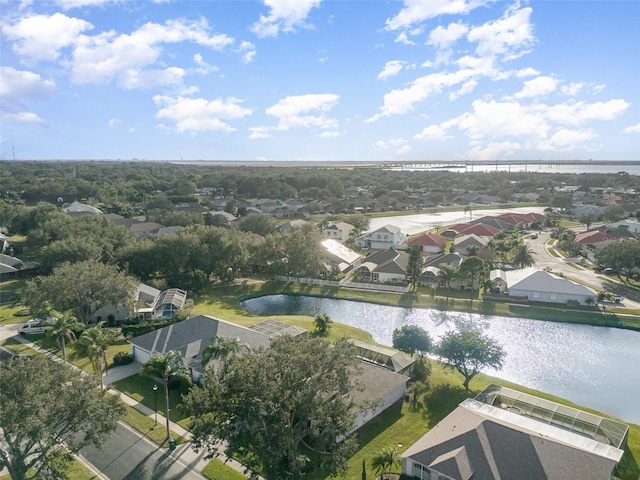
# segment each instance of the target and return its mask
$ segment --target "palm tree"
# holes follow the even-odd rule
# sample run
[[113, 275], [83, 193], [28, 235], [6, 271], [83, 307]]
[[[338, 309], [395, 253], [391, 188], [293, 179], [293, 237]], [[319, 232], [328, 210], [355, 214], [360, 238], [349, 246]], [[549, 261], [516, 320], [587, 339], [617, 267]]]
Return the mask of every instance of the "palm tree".
[[382, 480], [390, 478], [391, 468], [400, 464], [400, 457], [395, 447], [386, 447], [376, 453], [372, 460], [372, 466], [377, 473], [379, 473]]
[[438, 266], [439, 270], [437, 274], [437, 278], [440, 283], [445, 285], [447, 289], [447, 297], [448, 297], [451, 281], [456, 278], [457, 272], [457, 268], [452, 265], [454, 264], [448, 265], [450, 264], [443, 264]]
[[173, 377], [190, 379], [188, 367], [183, 362], [182, 355], [176, 351], [170, 351], [163, 354], [154, 356], [142, 367], [142, 374], [152, 377], [158, 377], [162, 379], [164, 388], [165, 400], [166, 434], [166, 439], [170, 438], [169, 416], [170, 410], [168, 388], [169, 379]]
[[470, 216], [470, 220], [468, 221], [472, 221], [472, 210], [471, 206], [467, 205], [464, 209], [464, 213], [466, 213], [468, 212]]
[[121, 333], [119, 329], [107, 328], [104, 327], [104, 322], [99, 322], [97, 325], [86, 330], [82, 334], [78, 342], [80, 346], [80, 351], [84, 353], [90, 360], [96, 372], [100, 377], [101, 389], [104, 389], [103, 378], [104, 373], [108, 370], [108, 364], [106, 354], [108, 346], [115, 344], [121, 337]]
[[532, 256], [536, 254], [525, 244], [521, 244], [512, 249], [512, 254], [511, 261], [516, 268], [521, 268], [533, 266], [535, 263], [534, 257]]
[[53, 328], [47, 332], [48, 336], [55, 338], [57, 344], [62, 351], [63, 355], [63, 359], [65, 363], [67, 362], [66, 349], [66, 341], [73, 342], [77, 340], [75, 332], [80, 330], [85, 327], [83, 324], [77, 321], [76, 317], [69, 314], [54, 314], [53, 317], [57, 319], [49, 323]]
[[243, 345], [237, 337], [220, 337], [216, 336], [211, 339], [208, 347], [205, 348], [202, 353], [202, 366], [206, 368], [211, 361], [217, 360], [224, 363], [228, 360], [230, 356], [234, 356], [247, 347]]
[[333, 320], [326, 314], [319, 314], [315, 316], [314, 321], [315, 329], [322, 335], [326, 334], [333, 324]]

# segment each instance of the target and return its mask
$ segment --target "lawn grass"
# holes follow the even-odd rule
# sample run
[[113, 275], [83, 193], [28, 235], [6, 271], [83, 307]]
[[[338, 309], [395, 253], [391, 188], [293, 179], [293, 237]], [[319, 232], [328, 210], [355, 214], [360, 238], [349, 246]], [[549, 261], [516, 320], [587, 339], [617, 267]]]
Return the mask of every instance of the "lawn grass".
[[31, 317], [30, 310], [22, 305], [18, 303], [12, 302], [7, 302], [0, 304], [0, 324], [8, 324], [25, 323]]
[[[80, 460], [74, 457], [72, 461], [68, 466], [65, 472], [67, 476], [67, 480], [92, 480], [100, 478], [96, 475]], [[4, 475], [0, 475], [0, 480], [11, 480], [11, 476], [8, 474]]]
[[223, 461], [213, 459], [202, 471], [202, 474], [206, 477], [212, 480], [246, 480], [246, 477], [242, 474], [236, 471], [227, 465]]
[[[162, 383], [141, 374], [137, 374], [113, 383], [113, 387], [132, 398], [152, 410], [156, 407], [155, 400], [157, 394], [157, 410], [160, 415], [166, 415], [166, 407], [164, 397], [164, 389]], [[169, 393], [170, 412], [169, 417], [171, 421], [180, 425], [186, 429], [189, 424], [189, 419], [179, 407], [181, 400], [181, 393], [170, 388]], [[153, 384], [158, 385], [158, 391], [154, 395], [153, 388]], [[152, 425], [155, 419], [150, 419]]]
[[[133, 407], [126, 405], [126, 413], [123, 421], [131, 427], [150, 440], [162, 447], [168, 448], [168, 441], [166, 433], [166, 426], [161, 420], [156, 424], [154, 419], [140, 412]], [[187, 441], [181, 436], [170, 430], [172, 437], [178, 445]]]

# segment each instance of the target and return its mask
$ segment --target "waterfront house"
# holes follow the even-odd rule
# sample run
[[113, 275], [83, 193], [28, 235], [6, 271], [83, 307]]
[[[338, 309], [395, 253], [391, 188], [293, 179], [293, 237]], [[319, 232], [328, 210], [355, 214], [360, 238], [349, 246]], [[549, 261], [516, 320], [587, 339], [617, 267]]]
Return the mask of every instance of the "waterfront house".
[[389, 224], [362, 235], [355, 240], [359, 247], [377, 250], [381, 250], [401, 246], [407, 244], [407, 235], [402, 232], [400, 228]]

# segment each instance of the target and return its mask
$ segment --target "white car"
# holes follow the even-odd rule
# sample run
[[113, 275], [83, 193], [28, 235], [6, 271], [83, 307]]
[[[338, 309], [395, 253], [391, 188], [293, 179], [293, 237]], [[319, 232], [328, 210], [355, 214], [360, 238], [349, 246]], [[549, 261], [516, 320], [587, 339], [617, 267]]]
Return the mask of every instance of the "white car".
[[[29, 320], [18, 328], [18, 332], [20, 335], [31, 334], [43, 334], [54, 327], [46, 324], [42, 319], [34, 318]], [[48, 319], [49, 321], [54, 319]]]

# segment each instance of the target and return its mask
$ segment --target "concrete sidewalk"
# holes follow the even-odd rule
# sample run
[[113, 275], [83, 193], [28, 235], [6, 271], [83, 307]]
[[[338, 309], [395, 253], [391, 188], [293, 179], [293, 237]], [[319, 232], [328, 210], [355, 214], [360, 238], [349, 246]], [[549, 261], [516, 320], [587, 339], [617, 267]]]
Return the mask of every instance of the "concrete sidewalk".
[[[119, 396], [122, 401], [148, 417], [155, 418], [156, 412], [120, 391], [110, 386], [114, 382], [136, 374], [141, 370], [142, 364], [135, 362], [130, 364], [111, 368], [103, 378], [105, 388], [111, 393]], [[211, 459], [205, 459], [206, 452], [196, 453], [191, 447], [191, 433], [178, 424], [169, 421], [170, 430], [187, 440], [182, 444], [178, 445], [174, 451], [168, 452], [170, 456], [181, 462], [195, 472], [201, 473]], [[23, 336], [16, 336], [15, 339], [55, 361], [64, 362], [61, 358], [42, 348]], [[221, 452], [216, 458], [231, 468], [249, 478], [246, 467], [235, 460], [227, 457]], [[162, 414], [157, 414], [158, 422], [161, 426], [166, 423], [166, 419]], [[95, 467], [85, 460], [81, 459], [91, 470], [96, 471]], [[67, 364], [86, 375], [86, 371], [69, 363]]]

